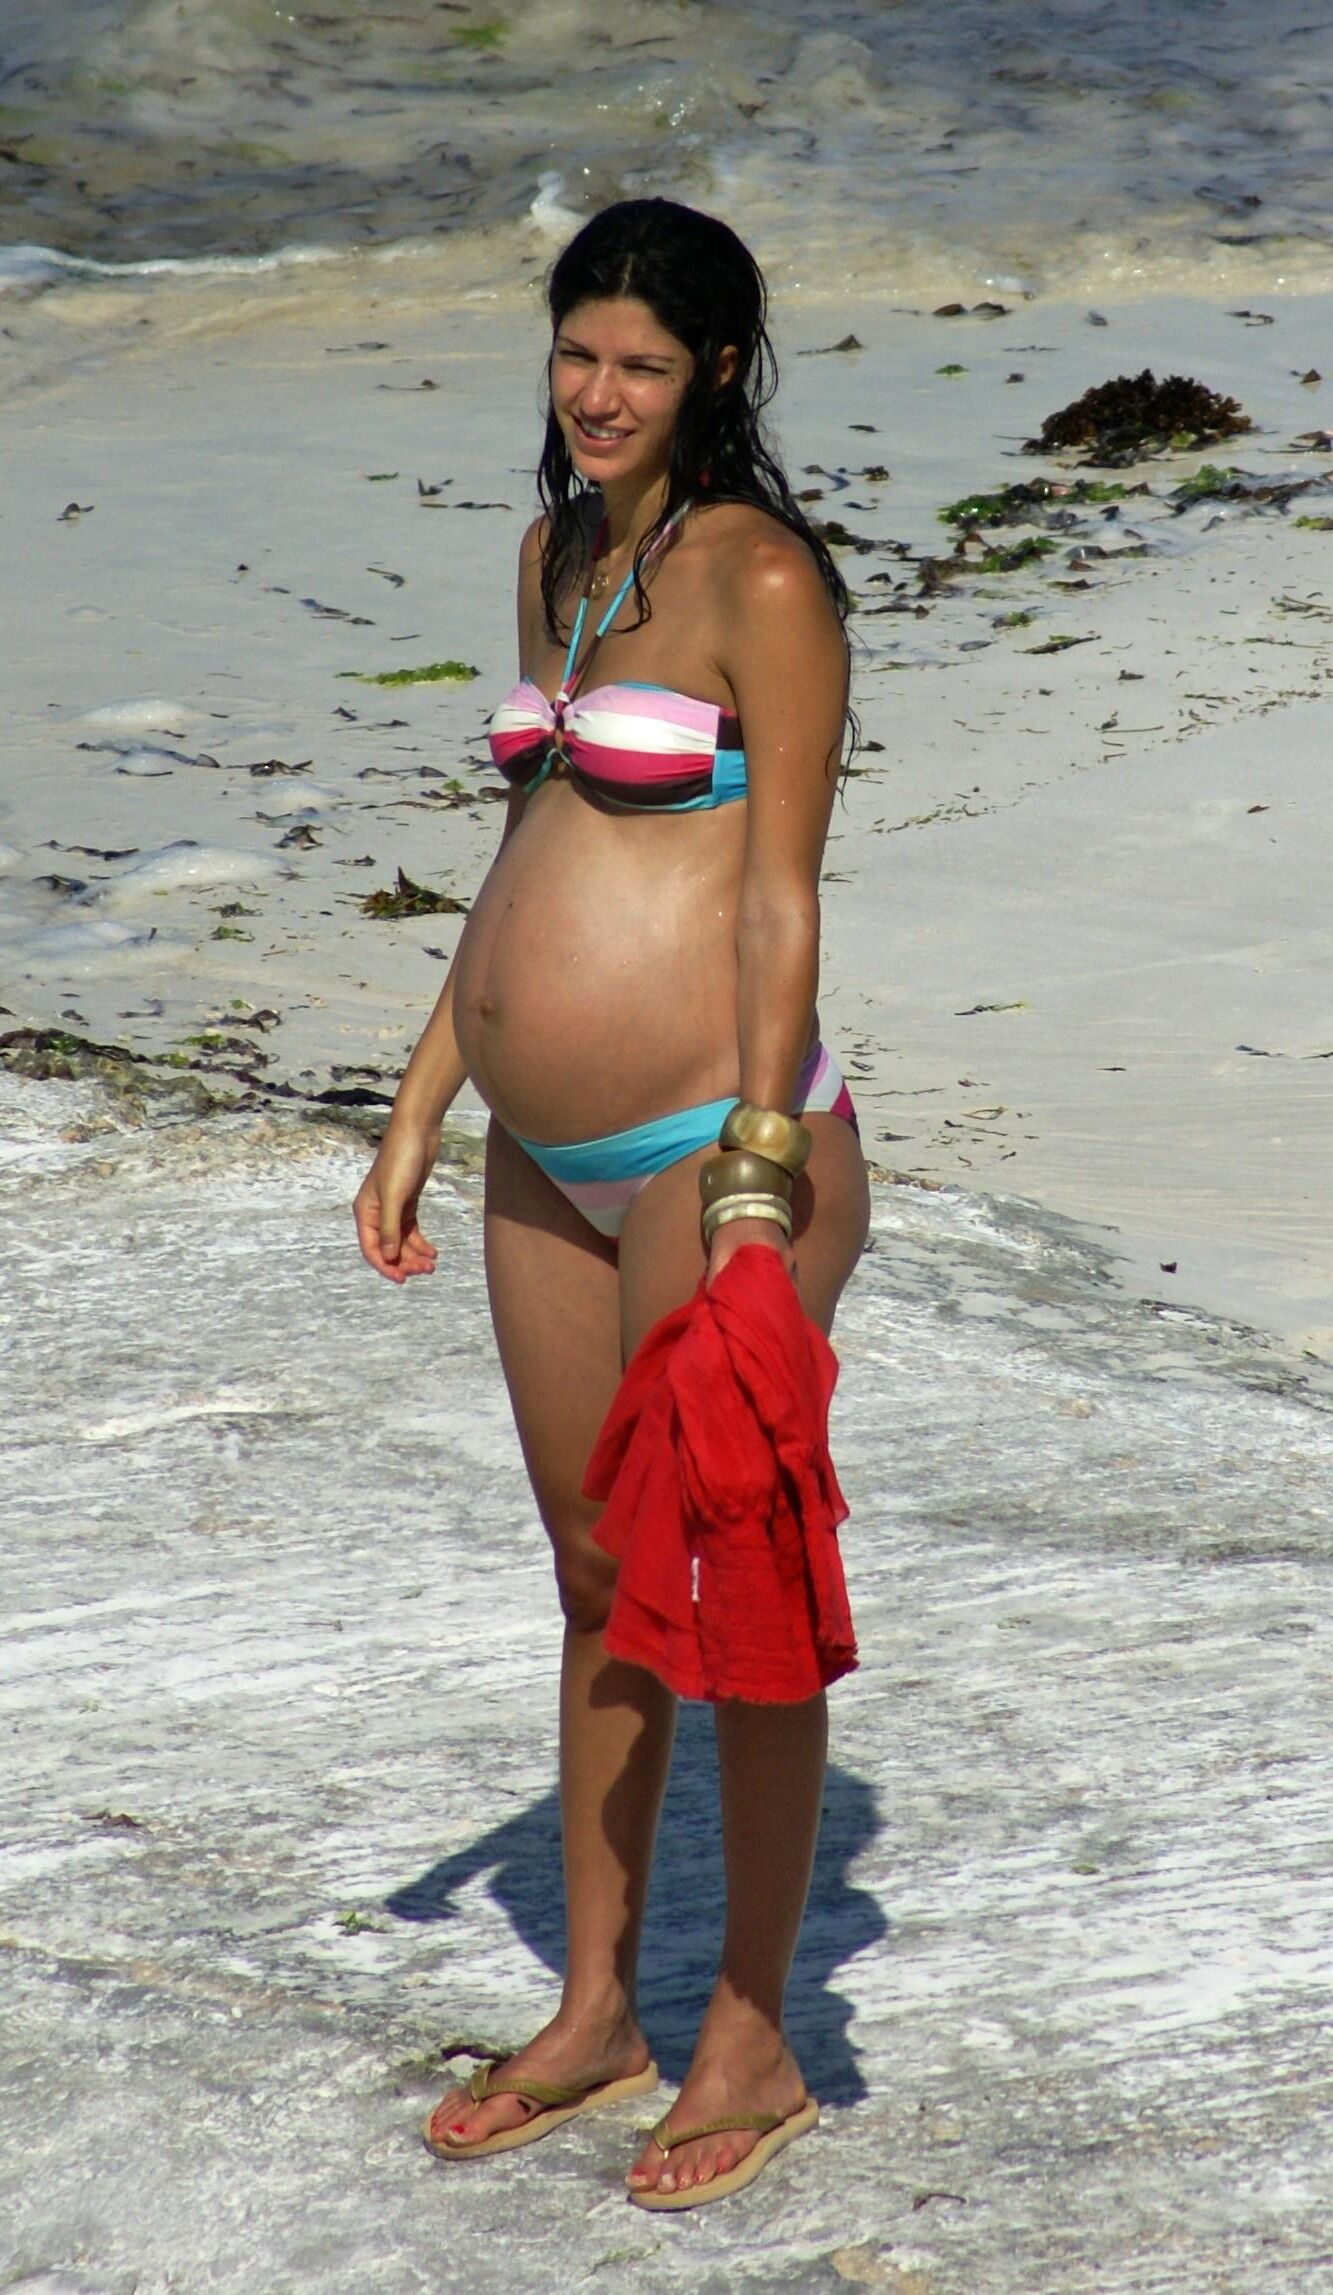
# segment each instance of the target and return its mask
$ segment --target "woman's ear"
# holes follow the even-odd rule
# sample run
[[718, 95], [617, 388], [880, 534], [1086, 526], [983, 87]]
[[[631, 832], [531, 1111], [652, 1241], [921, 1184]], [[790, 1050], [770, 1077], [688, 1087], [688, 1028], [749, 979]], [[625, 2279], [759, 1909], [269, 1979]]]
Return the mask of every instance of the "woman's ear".
[[720, 352], [715, 370], [714, 389], [721, 390], [728, 386], [734, 378], [738, 368], [738, 351], [736, 346], [728, 345]]

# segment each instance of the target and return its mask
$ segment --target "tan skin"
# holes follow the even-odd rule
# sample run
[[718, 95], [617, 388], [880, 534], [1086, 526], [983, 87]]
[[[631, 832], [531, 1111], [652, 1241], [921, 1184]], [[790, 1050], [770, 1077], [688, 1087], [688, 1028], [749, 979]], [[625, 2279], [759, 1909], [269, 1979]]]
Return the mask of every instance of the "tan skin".
[[[468, 1074], [493, 1112], [487, 1157], [486, 1262], [497, 1340], [534, 1493], [551, 1542], [566, 1627], [561, 1688], [561, 1786], [570, 1953], [560, 2009], [511, 2065], [538, 2080], [579, 2088], [642, 2070], [650, 2055], [634, 2011], [635, 1967], [657, 1817], [670, 1756], [675, 1701], [652, 1675], [607, 1657], [602, 1640], [616, 1566], [591, 1540], [598, 1509], [580, 1495], [583, 1468], [627, 1358], [654, 1321], [693, 1293], [704, 1270], [695, 1175], [707, 1148], [655, 1176], [631, 1204], [617, 1247], [592, 1230], [510, 1135], [556, 1142], [594, 1137], [729, 1094], [785, 1109], [817, 1026], [818, 880], [842, 741], [847, 665], [843, 635], [805, 545], [761, 511], [725, 503], [694, 511], [650, 572], [651, 620], [636, 630], [632, 596], [599, 646], [584, 688], [626, 677], [666, 685], [736, 712], [744, 728], [750, 795], [714, 811], [672, 816], [621, 813], [592, 803], [558, 772], [530, 797], [511, 795], [504, 834], [355, 1206], [362, 1252], [392, 1282], [435, 1271], [436, 1253], [417, 1221], [444, 1114]], [[721, 1706], [716, 1710], [729, 1907], [719, 1975], [671, 2125], [795, 2110], [806, 2090], [782, 2029], [783, 1996], [813, 1863], [825, 1759], [823, 1697], [792, 1707]], [[577, 469], [600, 488], [608, 528], [605, 567], [616, 586], [661, 504], [667, 455], [691, 356], [641, 301], [622, 298], [579, 305], [555, 335], [551, 397]], [[863, 1159], [850, 1126], [819, 1113], [790, 1247], [772, 1222], [736, 1221], [719, 1230], [706, 1263], [709, 1279], [747, 1242], [781, 1253], [809, 1313], [826, 1329], [864, 1242], [869, 1207]], [[739, 2163], [756, 2139], [737, 2131], [663, 2153], [648, 2142], [627, 2179], [634, 2190], [690, 2188]], [[543, 626], [539, 520], [522, 543], [517, 610], [522, 671], [553, 696], [565, 654]], [[431, 2132], [459, 2148], [533, 2116], [533, 2105], [506, 2095], [475, 2105], [457, 2088], [436, 2107]]]

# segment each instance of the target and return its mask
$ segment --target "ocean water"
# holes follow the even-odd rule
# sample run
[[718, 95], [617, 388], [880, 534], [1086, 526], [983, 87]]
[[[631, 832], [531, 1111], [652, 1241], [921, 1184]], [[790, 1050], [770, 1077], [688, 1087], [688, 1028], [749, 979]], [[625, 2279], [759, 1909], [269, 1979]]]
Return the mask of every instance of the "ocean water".
[[409, 250], [414, 263], [505, 284], [521, 250], [546, 247], [589, 209], [617, 195], [664, 191], [723, 211], [752, 237], [785, 289], [861, 288], [913, 297], [986, 290], [1099, 294], [1326, 287], [1333, 278], [1327, 154], [1333, 145], [1333, 16], [1310, 0], [976, 0], [806, 3], [796, 0], [508, 0], [399, 0], [392, 9], [336, 0], [305, 6], [245, 0], [0, 0], [0, 276], [25, 287], [103, 266], [217, 266]]

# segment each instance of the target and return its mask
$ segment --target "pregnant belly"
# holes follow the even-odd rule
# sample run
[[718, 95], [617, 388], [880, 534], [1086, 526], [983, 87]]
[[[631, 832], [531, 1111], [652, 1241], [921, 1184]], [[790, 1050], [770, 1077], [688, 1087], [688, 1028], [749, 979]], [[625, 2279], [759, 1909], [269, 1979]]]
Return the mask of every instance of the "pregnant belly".
[[597, 814], [572, 792], [558, 788], [544, 794], [498, 857], [472, 910], [460, 947], [455, 978], [455, 1024], [461, 1052], [477, 1090], [505, 1126], [520, 1136], [552, 1143], [600, 1136], [736, 1089], [737, 1079], [734, 920], [740, 825], [708, 819], [625, 820]]

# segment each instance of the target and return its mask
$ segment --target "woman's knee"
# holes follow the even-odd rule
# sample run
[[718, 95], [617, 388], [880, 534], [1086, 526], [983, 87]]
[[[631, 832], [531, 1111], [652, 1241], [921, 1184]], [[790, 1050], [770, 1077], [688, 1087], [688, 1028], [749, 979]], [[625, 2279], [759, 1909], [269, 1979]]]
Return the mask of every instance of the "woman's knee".
[[575, 1532], [553, 1536], [555, 1570], [560, 1606], [567, 1623], [578, 1631], [599, 1631], [608, 1620], [617, 1576], [616, 1561], [593, 1542], [589, 1527], [582, 1526]]

